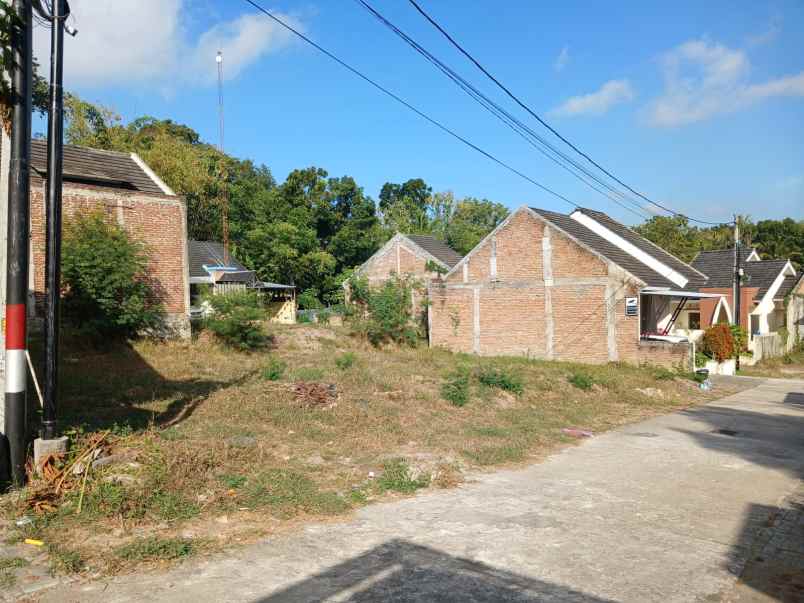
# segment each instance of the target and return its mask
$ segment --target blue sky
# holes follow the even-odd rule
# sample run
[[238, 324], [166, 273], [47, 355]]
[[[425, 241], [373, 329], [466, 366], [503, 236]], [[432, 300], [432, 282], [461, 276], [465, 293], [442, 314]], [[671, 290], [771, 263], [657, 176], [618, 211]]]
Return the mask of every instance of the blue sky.
[[[550, 123], [623, 180], [665, 204], [702, 219], [727, 219], [734, 211], [761, 218], [804, 217], [804, 5], [800, 2], [727, 2], [621, 3], [425, 0], [420, 3], [473, 54]], [[225, 57], [226, 150], [269, 166], [279, 182], [294, 168], [318, 165], [334, 176], [352, 175], [375, 199], [383, 182], [422, 177], [436, 190], [492, 199], [513, 208], [525, 204], [564, 211], [569, 207], [449, 137], [276, 26], [240, 0], [71, 0], [79, 36], [67, 41], [65, 86], [91, 101], [111, 107], [126, 119], [147, 114], [188, 124], [209, 141], [217, 142], [217, 91], [215, 85], [215, 51], [222, 46]], [[313, 39], [443, 123], [526, 174], [583, 205], [604, 210], [631, 224], [637, 219], [555, 166], [477, 105], [352, 0], [263, 2], [264, 7], [285, 16]], [[403, 0], [372, 0], [373, 6], [435, 54], [512, 111], [516, 109]], [[46, 57], [47, 41], [42, 29], [35, 30], [39, 57]]]

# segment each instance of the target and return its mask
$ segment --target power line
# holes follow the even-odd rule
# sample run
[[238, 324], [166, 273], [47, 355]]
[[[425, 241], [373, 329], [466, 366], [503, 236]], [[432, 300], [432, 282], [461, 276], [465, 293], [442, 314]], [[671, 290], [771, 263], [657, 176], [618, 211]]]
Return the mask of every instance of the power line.
[[[588, 186], [624, 209], [632, 213], [642, 220], [647, 218], [646, 214], [637, 212], [646, 210], [643, 206], [621, 192], [552, 145], [537, 133], [483, 93], [387, 19], [364, 0], [355, 0], [371, 14], [431, 63], [474, 100], [546, 157], [567, 171]], [[594, 180], [598, 185], [606, 188], [609, 192], [602, 190], [593, 184], [588, 179]], [[621, 200], [632, 204], [638, 211], [624, 204]]]
[[696, 219], [671, 209], [654, 201], [625, 183], [594, 160], [551, 126], [515, 95], [486, 69], [426, 12], [415, 0], [409, 0], [415, 9], [443, 35], [446, 39], [481, 71], [523, 109], [536, 119], [552, 133], [576, 152], [609, 177], [634, 194], [653, 205], [671, 214], [702, 224], [717, 226], [727, 224], [723, 222], [712, 222]]
[[383, 93], [398, 102], [430, 123], [507, 170], [519, 176], [544, 191], [565, 202], [575, 209], [578, 205], [559, 193], [542, 184], [483, 149], [423, 112], [396, 94], [375, 81], [341, 59], [258, 4], [253, 0], [244, 0], [249, 4], [284, 28], [291, 32], [326, 56]]

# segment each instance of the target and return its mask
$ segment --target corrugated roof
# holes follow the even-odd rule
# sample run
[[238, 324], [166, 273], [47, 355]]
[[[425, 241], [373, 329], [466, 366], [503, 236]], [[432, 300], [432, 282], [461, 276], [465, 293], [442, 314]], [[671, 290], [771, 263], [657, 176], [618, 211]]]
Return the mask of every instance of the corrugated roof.
[[530, 208], [535, 212], [569, 235], [641, 280], [649, 287], [671, 287], [677, 289], [677, 285], [631, 255], [608, 241], [568, 215], [536, 208]]
[[431, 236], [427, 235], [405, 235], [405, 237], [442, 262], [449, 268], [453, 267], [462, 259], [461, 255], [442, 241]]
[[[207, 277], [211, 275], [204, 269], [204, 265], [211, 266], [224, 266], [224, 251], [222, 243], [211, 241], [204, 241], [188, 240], [189, 269], [190, 277]], [[249, 272], [248, 268], [241, 263], [230, 252], [228, 266], [242, 272]]]
[[[164, 191], [128, 153], [124, 153], [94, 149], [71, 145], [64, 145], [63, 172], [65, 182], [79, 182], [112, 188], [137, 191], [149, 194], [165, 195]], [[31, 143], [31, 183], [41, 184], [47, 174], [47, 141], [43, 139], [33, 139]]]

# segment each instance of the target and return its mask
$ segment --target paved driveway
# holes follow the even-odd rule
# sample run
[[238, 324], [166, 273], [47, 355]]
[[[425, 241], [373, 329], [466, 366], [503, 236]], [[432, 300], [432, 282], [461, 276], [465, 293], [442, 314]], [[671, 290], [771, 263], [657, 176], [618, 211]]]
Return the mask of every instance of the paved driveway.
[[[489, 474], [458, 489], [425, 493], [417, 497], [363, 508], [350, 522], [310, 526], [299, 533], [278, 537], [222, 557], [188, 563], [168, 573], [117, 579], [107, 584], [75, 585], [46, 595], [45, 601], [169, 601], [173, 602], [232, 601], [272, 603], [306, 601], [714, 601], [730, 599], [736, 582], [760, 536], [766, 535], [780, 506], [797, 489], [804, 470], [804, 381], [774, 381], [706, 406], [653, 419], [593, 438], [528, 469]], [[762, 596], [763, 585], [742, 584], [741, 601], [753, 593]]]

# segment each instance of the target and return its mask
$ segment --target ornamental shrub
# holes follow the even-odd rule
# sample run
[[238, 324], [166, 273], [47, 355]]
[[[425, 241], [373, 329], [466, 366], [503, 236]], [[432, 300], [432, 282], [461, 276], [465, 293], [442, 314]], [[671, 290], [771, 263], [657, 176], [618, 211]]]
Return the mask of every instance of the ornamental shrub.
[[210, 295], [207, 300], [213, 309], [205, 321], [205, 325], [223, 344], [239, 350], [246, 351], [263, 347], [267, 344], [269, 339], [263, 328], [265, 313], [259, 294], [253, 291], [244, 291]]
[[729, 324], [719, 323], [711, 327], [705, 331], [702, 341], [702, 351], [710, 357], [720, 362], [727, 360], [734, 357], [736, 349], [734, 337]]
[[149, 256], [147, 246], [133, 238], [120, 226], [106, 221], [102, 212], [91, 212], [65, 221], [63, 231], [62, 254], [62, 269], [63, 313], [65, 320], [81, 332], [100, 341], [129, 338], [159, 327], [163, 314], [161, 301], [148, 274]]

